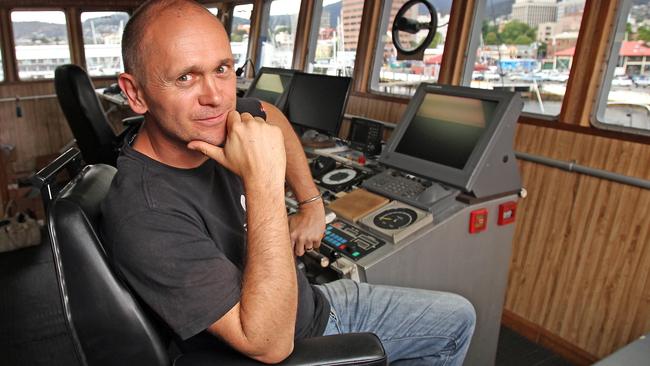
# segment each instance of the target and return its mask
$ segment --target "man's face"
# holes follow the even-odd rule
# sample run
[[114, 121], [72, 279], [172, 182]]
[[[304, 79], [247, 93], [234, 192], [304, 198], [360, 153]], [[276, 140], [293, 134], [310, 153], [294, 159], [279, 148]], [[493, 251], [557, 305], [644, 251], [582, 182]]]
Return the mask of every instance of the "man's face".
[[174, 143], [184, 144], [193, 140], [201, 140], [216, 145], [222, 144], [226, 137], [226, 121], [228, 113], [236, 108], [236, 79], [231, 49], [226, 33], [218, 21], [208, 13], [191, 9], [182, 13], [175, 10], [163, 12], [151, 25], [143, 37], [145, 54], [142, 65], [144, 74], [143, 97], [150, 115], [158, 125], [164, 136]]

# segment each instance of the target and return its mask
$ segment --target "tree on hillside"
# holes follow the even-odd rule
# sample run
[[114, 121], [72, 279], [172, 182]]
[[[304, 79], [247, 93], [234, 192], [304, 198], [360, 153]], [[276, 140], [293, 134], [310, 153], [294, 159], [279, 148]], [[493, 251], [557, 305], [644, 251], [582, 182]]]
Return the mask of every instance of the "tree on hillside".
[[517, 37], [513, 42], [514, 44], [519, 45], [528, 45], [532, 43], [533, 41], [531, 38], [526, 35], [522, 34], [518, 36]]
[[489, 32], [484, 38], [484, 43], [488, 45], [498, 45], [498, 38], [496, 33], [494, 32]]
[[[498, 38], [497, 36], [498, 32], [498, 28], [496, 25], [488, 23], [488, 21], [483, 21], [482, 26], [482, 31], [483, 39], [485, 43], [490, 45], [494, 45], [498, 44]], [[489, 39], [490, 41], [487, 40]]]
[[[500, 33], [500, 37], [503, 43], [508, 44], [529, 44], [536, 40], [536, 28], [531, 27], [524, 23], [516, 21], [510, 21], [503, 27], [503, 31]], [[520, 43], [522, 42], [528, 42], [526, 43]]]
[[511, 21], [506, 24], [500, 33], [498, 25], [491, 24], [484, 20], [482, 27], [483, 41], [488, 45], [511, 44], [525, 45], [534, 42], [536, 38], [537, 29], [519, 21]]
[[636, 39], [648, 42], [649, 40], [650, 42], [650, 28], [643, 26], [641, 27], [639, 27], [637, 32]]

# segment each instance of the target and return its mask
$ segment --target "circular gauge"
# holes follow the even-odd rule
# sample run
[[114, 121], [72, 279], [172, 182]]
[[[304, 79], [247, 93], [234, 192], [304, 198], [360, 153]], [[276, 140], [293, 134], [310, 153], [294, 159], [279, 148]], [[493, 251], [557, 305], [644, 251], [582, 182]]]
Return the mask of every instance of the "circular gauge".
[[349, 182], [356, 177], [357, 173], [354, 169], [336, 169], [326, 174], [321, 178], [321, 182], [325, 184], [331, 185], [335, 185]]
[[378, 228], [390, 230], [394, 230], [406, 227], [410, 225], [417, 220], [417, 214], [414, 210], [406, 208], [392, 208], [394, 209], [389, 209], [380, 213], [374, 217], [373, 222]]

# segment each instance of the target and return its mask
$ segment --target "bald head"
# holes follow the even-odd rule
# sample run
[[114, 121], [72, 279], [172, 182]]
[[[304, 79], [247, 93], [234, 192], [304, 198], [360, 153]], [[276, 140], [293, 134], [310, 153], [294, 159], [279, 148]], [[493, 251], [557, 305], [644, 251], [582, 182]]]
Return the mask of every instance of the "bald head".
[[[143, 81], [144, 77], [144, 65], [151, 50], [148, 49], [146, 40], [149, 30], [156, 21], [163, 15], [172, 15], [180, 18], [192, 15], [207, 15], [214, 18], [214, 16], [203, 6], [193, 1], [187, 0], [149, 0], [136, 9], [129, 20], [124, 30], [122, 38], [122, 54], [125, 72], [134, 75]], [[220, 22], [215, 18], [221, 29], [224, 29]]]

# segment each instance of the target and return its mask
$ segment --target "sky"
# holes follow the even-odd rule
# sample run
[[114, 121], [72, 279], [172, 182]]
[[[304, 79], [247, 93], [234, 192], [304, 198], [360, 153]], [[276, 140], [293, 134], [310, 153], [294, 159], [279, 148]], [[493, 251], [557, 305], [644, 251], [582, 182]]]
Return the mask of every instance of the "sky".
[[66, 23], [64, 11], [12, 11], [11, 16], [12, 22], [20, 22], [35, 21], [39, 21], [47, 23], [64, 24]]

